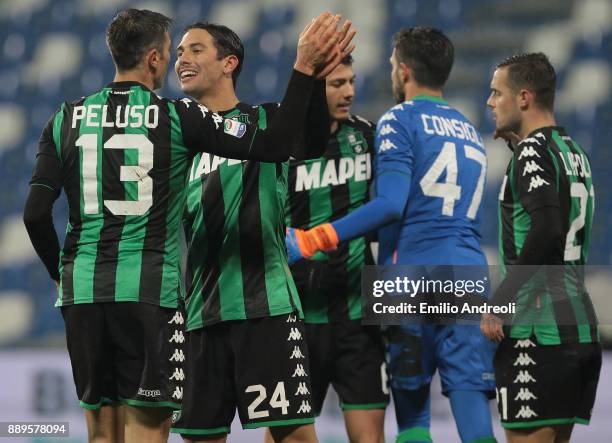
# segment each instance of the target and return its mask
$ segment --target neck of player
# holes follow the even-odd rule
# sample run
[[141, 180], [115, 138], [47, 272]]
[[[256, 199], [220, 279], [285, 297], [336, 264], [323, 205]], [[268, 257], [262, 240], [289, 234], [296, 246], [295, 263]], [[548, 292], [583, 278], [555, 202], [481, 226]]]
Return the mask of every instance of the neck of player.
[[236, 95], [235, 90], [231, 84], [229, 85], [218, 85], [215, 87], [203, 92], [197, 97], [193, 97], [197, 102], [205, 106], [213, 112], [219, 112], [228, 111], [236, 107], [236, 105], [240, 102]]
[[519, 135], [521, 140], [525, 138], [534, 131], [540, 128], [552, 126], [556, 126], [555, 118], [553, 113], [537, 109], [524, 111]]
[[415, 84], [414, 82], [409, 82], [404, 84], [404, 88], [405, 100], [409, 101], [418, 96], [429, 96], [438, 97], [442, 98], [443, 94], [442, 89], [434, 89]]
[[151, 90], [155, 90], [155, 81], [153, 76], [143, 71], [138, 69], [128, 71], [120, 72], [116, 71], [115, 76], [112, 82], [125, 82], [127, 81], [138, 82], [144, 85]]

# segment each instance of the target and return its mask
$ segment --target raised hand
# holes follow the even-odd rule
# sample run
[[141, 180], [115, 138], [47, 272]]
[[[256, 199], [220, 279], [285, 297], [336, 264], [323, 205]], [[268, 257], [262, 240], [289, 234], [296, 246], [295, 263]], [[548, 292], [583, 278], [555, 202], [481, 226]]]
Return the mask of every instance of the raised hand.
[[305, 28], [300, 35], [298, 42], [296, 61], [294, 67], [297, 70], [308, 75], [314, 75], [322, 70], [324, 67], [333, 56], [333, 52], [341, 39], [341, 33], [337, 31], [337, 26], [340, 20], [340, 15], [333, 15], [329, 12], [324, 12], [317, 17], [309, 24]]
[[355, 48], [355, 44], [351, 44], [352, 41], [357, 31], [352, 27], [352, 23], [350, 20], [346, 20], [338, 33], [338, 42], [332, 50], [325, 64], [315, 75], [317, 79], [323, 79], [335, 69], [345, 57], [349, 55]]

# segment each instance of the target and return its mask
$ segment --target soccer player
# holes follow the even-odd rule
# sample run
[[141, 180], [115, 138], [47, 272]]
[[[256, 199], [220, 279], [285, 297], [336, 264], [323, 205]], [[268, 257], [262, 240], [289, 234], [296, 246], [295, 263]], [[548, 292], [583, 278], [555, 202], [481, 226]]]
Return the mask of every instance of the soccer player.
[[[232, 160], [202, 152], [194, 158], [189, 177], [187, 205], [183, 219], [188, 244], [187, 285], [186, 383], [181, 414], [171, 430], [181, 434], [186, 441], [225, 441], [237, 407], [244, 428], [271, 427], [275, 442], [316, 441], [312, 417], [308, 359], [298, 296], [288, 268], [284, 240], [284, 206], [286, 197], [288, 162], [266, 163]], [[203, 22], [197, 22], [187, 27], [177, 50], [178, 57], [175, 68], [182, 90], [202, 105], [222, 115], [228, 124], [251, 123], [265, 130], [278, 111], [278, 104], [270, 103], [255, 106], [239, 101], [234, 90], [243, 64], [244, 48], [238, 36], [225, 26]], [[302, 141], [292, 152], [292, 158], [318, 158], [323, 152], [328, 140], [329, 114], [312, 104], [314, 100], [326, 107], [324, 75], [316, 83]], [[353, 34], [348, 21], [343, 28], [347, 39], [340, 45], [348, 54], [353, 48], [348, 46]]]
[[[169, 17], [146, 10], [129, 9], [119, 13], [107, 28], [107, 42], [116, 67], [115, 80], [98, 92], [71, 103], [64, 103], [43, 131], [23, 218], [34, 246], [58, 286], [59, 294], [56, 305], [60, 307], [66, 326], [68, 346], [78, 398], [85, 410], [90, 440], [108, 441], [121, 440], [155, 442], [167, 440], [171, 410], [178, 407], [182, 394], [183, 319], [177, 308], [180, 289], [179, 252], [179, 225], [184, 203], [185, 184], [191, 159], [199, 150], [240, 159], [287, 160], [302, 131], [309, 106], [320, 107], [319, 112], [327, 112], [326, 106], [311, 99], [315, 76], [337, 61], [337, 18], [328, 13], [318, 17], [300, 37], [293, 73], [283, 103], [266, 130], [238, 122], [231, 122], [191, 100], [169, 101], [151, 92], [162, 85], [170, 58]], [[62, 188], [67, 196], [70, 214], [65, 244], [61, 253], [52, 221], [52, 207]], [[115, 423], [112, 404], [125, 404], [125, 433]], [[320, 135], [328, 135], [324, 127]]]
[[[498, 64], [491, 81], [491, 94], [487, 102], [493, 113], [496, 124], [495, 136], [506, 139], [513, 152], [500, 192], [500, 261], [505, 265], [533, 265], [522, 269], [518, 266], [509, 270], [492, 300], [497, 306], [516, 302], [516, 313], [508, 326], [502, 327], [502, 318], [484, 314], [481, 323], [482, 332], [489, 338], [500, 342], [494, 361], [499, 413], [509, 442], [544, 443], [569, 443], [574, 423], [588, 424], [595, 398], [601, 364], [601, 353], [596, 316], [588, 293], [585, 288], [582, 266], [586, 264], [594, 210], [594, 190], [589, 161], [585, 151], [555, 122], [554, 109], [556, 74], [546, 55], [539, 53], [513, 55]], [[535, 265], [557, 265], [540, 272]], [[543, 273], [546, 281], [538, 284]]]
[[[360, 293], [361, 271], [364, 265], [373, 263], [368, 241], [362, 236], [341, 244], [338, 250], [328, 254], [320, 253], [307, 260], [296, 263], [291, 268], [304, 310], [306, 339], [308, 347], [315, 414], [320, 413], [330, 382], [339, 396], [350, 442], [382, 442], [384, 438], [383, 426], [385, 409], [389, 400], [384, 361], [384, 349], [379, 326], [361, 326], [361, 304]], [[349, 112], [355, 96], [353, 59], [349, 56], [326, 78], [327, 103], [332, 119], [330, 128], [331, 138], [323, 156], [313, 160], [290, 160], [288, 205], [286, 220], [287, 226], [303, 229], [334, 221], [359, 208], [368, 200], [374, 150], [374, 124]]]
[[[288, 238], [292, 255], [310, 257], [316, 249], [333, 250], [339, 242], [348, 241], [378, 228], [379, 265], [463, 265], [486, 266], [486, 260], [480, 246], [480, 220], [479, 211], [485, 179], [486, 157], [482, 139], [472, 124], [458, 111], [450, 106], [442, 97], [443, 87], [451, 71], [454, 55], [453, 45], [443, 33], [433, 28], [412, 27], [396, 33], [391, 61], [393, 94], [398, 104], [381, 117], [377, 125], [375, 174], [376, 198], [341, 219], [304, 231], [290, 231]], [[443, 393], [449, 397], [453, 414], [462, 442], [494, 442], [487, 397], [493, 393], [492, 348], [482, 336], [477, 325], [454, 325], [426, 324], [389, 328], [389, 370], [399, 432], [397, 442], [430, 442], [430, 381], [437, 367], [441, 377]]]

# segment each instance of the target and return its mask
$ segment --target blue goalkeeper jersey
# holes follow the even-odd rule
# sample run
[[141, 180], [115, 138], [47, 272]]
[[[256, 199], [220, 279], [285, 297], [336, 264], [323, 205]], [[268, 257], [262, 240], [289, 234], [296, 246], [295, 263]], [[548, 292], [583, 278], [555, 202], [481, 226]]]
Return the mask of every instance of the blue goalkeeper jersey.
[[408, 265], [425, 264], [486, 265], [486, 259], [480, 245], [481, 202], [486, 179], [486, 154], [481, 136], [467, 118], [439, 97], [419, 96], [410, 101], [404, 102], [390, 109], [378, 122], [376, 138], [377, 154], [375, 165], [377, 181], [387, 173], [405, 174], [410, 180], [408, 196], [396, 195], [406, 202], [401, 220], [381, 228], [378, 233], [379, 247], [379, 264], [401, 264]]

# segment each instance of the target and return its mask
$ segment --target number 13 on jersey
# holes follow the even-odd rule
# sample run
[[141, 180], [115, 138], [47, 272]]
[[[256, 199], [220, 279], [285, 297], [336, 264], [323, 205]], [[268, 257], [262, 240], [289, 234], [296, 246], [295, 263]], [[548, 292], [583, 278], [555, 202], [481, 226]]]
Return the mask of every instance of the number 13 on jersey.
[[[148, 172], [153, 168], [153, 145], [144, 134], [115, 134], [104, 144], [103, 149], [136, 149], [138, 153], [138, 165], [126, 166], [120, 166], [120, 182], [138, 182], [138, 199], [134, 201], [120, 200], [104, 200], [104, 205], [112, 214], [122, 216], [133, 215], [138, 216], [143, 215], [152, 207], [153, 182]], [[98, 173], [98, 134], [83, 134], [76, 140], [75, 145], [82, 148], [83, 213], [88, 215], [99, 214], [98, 184], [102, 182], [102, 177]]]

